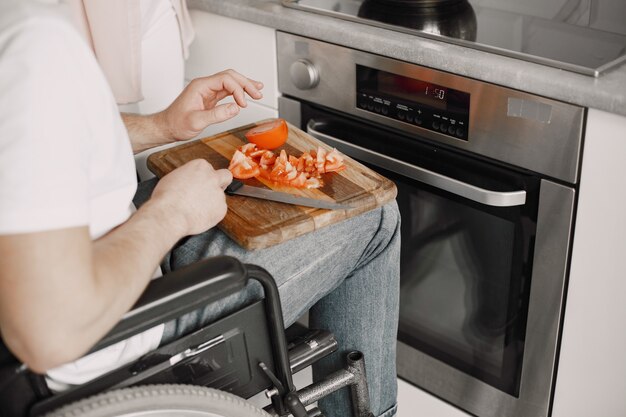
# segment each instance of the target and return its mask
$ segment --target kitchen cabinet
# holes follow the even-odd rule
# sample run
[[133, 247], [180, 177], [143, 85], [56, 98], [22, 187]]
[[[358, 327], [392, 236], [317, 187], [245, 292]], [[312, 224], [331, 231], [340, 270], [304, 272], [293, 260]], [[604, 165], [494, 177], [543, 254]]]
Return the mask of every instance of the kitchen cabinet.
[[588, 113], [572, 255], [552, 417], [575, 417], [600, 416], [613, 417], [626, 416], [626, 304], [625, 300], [626, 292], [626, 188], [624, 184], [626, 177], [626, 117], [591, 109]]

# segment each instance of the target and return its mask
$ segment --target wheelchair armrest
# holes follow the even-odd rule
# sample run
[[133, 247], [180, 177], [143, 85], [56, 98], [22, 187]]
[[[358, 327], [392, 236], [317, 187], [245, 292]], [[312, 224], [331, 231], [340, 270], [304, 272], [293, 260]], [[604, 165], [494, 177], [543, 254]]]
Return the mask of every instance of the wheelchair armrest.
[[140, 298], [130, 311], [124, 315], [122, 319], [91, 351], [92, 352], [103, 348], [158, 325], [174, 319], [244, 288], [248, 280], [247, 268], [236, 259], [228, 256], [218, 256], [203, 260], [154, 280], [150, 283]]

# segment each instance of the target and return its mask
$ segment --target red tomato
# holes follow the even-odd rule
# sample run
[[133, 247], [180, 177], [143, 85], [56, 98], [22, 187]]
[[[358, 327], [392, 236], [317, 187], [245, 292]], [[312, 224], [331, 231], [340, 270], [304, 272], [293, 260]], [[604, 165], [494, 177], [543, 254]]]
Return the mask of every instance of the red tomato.
[[333, 147], [333, 150], [326, 155], [326, 160], [324, 168], [325, 172], [336, 172], [341, 171], [346, 168], [343, 162], [343, 158], [341, 154]]
[[248, 157], [246, 157], [241, 151], [236, 151], [229, 165], [229, 169], [235, 178], [240, 179], [246, 179], [254, 177], [260, 174], [260, 169], [258, 165]]
[[260, 159], [260, 164], [263, 168], [267, 168], [272, 166], [276, 160], [276, 157], [273, 152], [269, 151], [264, 151]]
[[241, 179], [247, 179], [255, 177], [260, 174], [260, 169], [258, 165], [251, 166], [245, 167], [241, 165], [238, 165], [230, 169], [232, 173], [234, 178]]
[[286, 142], [288, 135], [288, 127], [285, 120], [280, 118], [257, 126], [245, 133], [245, 135], [248, 141], [255, 144], [259, 147], [265, 149], [275, 149], [282, 145]]
[[287, 154], [284, 149], [280, 151], [279, 155], [275, 155], [272, 151], [260, 149], [254, 144], [250, 143], [242, 146], [235, 152], [231, 160], [229, 167], [234, 177], [241, 179], [256, 177], [300, 188], [320, 188], [323, 184], [322, 173], [343, 171], [346, 167], [343, 162], [343, 156], [335, 149], [328, 151], [320, 147], [316, 150], [305, 152], [298, 158]]

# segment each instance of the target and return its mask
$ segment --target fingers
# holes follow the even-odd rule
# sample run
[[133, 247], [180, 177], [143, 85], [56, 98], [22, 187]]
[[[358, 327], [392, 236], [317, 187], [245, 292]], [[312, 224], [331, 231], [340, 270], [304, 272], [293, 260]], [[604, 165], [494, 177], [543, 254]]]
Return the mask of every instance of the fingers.
[[215, 171], [218, 183], [222, 189], [226, 189], [227, 186], [232, 182], [233, 178], [232, 173], [227, 169], [220, 169]]
[[220, 188], [224, 189], [232, 182], [233, 178], [232, 173], [227, 169], [214, 169], [210, 163], [204, 159], [200, 159], [202, 158], [188, 162], [196, 164], [193, 169], [207, 169], [207, 175], [214, 178], [217, 184]]
[[262, 98], [262, 94], [260, 90], [263, 88], [263, 84], [261, 82], [250, 79], [237, 72], [233, 70], [228, 70], [224, 72], [229, 76], [233, 78], [245, 91], [248, 95], [254, 99], [258, 99]]
[[232, 182], [233, 178], [232, 173], [227, 169], [214, 169], [212, 165], [207, 161], [205, 159], [199, 158], [190, 161], [183, 165], [185, 168], [197, 173], [198, 170], [205, 170], [204, 174], [215, 179], [217, 185], [222, 189], [224, 189]]
[[229, 103], [218, 105], [211, 109], [192, 112], [189, 116], [190, 126], [195, 130], [199, 132], [200, 131], [207, 126], [225, 121], [230, 119], [238, 114], [241, 108], [235, 103]]
[[257, 100], [263, 97], [261, 90], [263, 87], [263, 83], [248, 78], [233, 70], [227, 70], [211, 76], [196, 79], [192, 82], [199, 88], [201, 92], [208, 89], [215, 97], [218, 101], [227, 96], [232, 95], [236, 103], [241, 107], [247, 107], [246, 94], [252, 98]]

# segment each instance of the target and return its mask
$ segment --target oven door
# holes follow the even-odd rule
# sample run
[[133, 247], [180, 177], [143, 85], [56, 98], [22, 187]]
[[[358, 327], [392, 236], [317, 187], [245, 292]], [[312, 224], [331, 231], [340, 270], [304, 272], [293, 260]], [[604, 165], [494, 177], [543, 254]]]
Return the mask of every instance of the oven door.
[[382, 173], [396, 183], [402, 222], [401, 286], [398, 361], [398, 376], [480, 417], [547, 416], [549, 411], [574, 200], [574, 190], [540, 178], [534, 174], [501, 166], [474, 156], [437, 146], [425, 141], [302, 103], [301, 124], [308, 133]]

